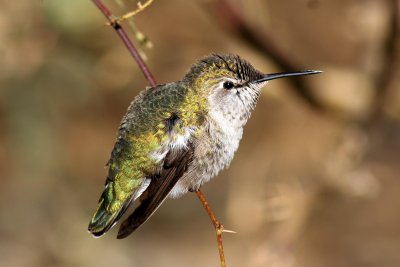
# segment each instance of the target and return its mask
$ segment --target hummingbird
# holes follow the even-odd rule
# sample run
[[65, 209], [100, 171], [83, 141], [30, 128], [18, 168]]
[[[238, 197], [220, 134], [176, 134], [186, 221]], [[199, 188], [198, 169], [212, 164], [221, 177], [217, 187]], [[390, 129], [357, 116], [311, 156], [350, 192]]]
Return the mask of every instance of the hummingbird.
[[228, 54], [212, 54], [201, 59], [191, 67], [182, 80], [147, 88], [134, 98], [122, 120], [118, 130], [116, 142], [107, 165], [108, 171], [104, 190], [98, 203], [98, 207], [89, 224], [88, 231], [99, 238], [118, 222], [130, 206], [137, 206], [134, 210], [121, 224], [117, 238], [124, 238], [146, 222], [167, 197], [177, 198], [188, 192], [194, 192], [229, 165], [233, 158], [243, 134], [243, 129], [257, 103], [262, 89], [270, 80], [294, 76], [316, 74], [322, 71], [311, 70], [281, 73], [265, 74], [255, 69], [250, 63], [236, 55]]

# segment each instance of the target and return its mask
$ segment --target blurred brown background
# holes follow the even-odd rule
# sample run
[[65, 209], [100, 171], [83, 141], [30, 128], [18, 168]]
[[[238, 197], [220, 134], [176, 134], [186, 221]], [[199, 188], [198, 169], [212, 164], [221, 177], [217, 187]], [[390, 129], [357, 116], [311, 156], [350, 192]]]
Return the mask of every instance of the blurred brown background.
[[[400, 127], [399, 2], [391, 0], [250, 0], [213, 0], [183, 1], [155, 0], [153, 5], [135, 18], [138, 27], [153, 43], [153, 50], [143, 48], [148, 58], [148, 64], [159, 83], [180, 79], [195, 60], [212, 52], [229, 52], [239, 54], [265, 72], [321, 68], [325, 73], [296, 81], [284, 80], [271, 82], [266, 88], [246, 128], [241, 146], [231, 166], [203, 188], [215, 212], [227, 228], [239, 232], [223, 236], [228, 266], [271, 267], [345, 267], [400, 266], [400, 161]], [[148, 222], [127, 239], [117, 241], [115, 228], [101, 239], [95, 239], [85, 231], [103, 187], [106, 171], [104, 167], [114, 143], [116, 130], [129, 103], [146, 85], [146, 81], [112, 29], [104, 26], [105, 19], [90, 1], [0, 1], [0, 267], [49, 266], [131, 266], [220, 266], [214, 232], [206, 214], [193, 193], [176, 200], [167, 200]]]

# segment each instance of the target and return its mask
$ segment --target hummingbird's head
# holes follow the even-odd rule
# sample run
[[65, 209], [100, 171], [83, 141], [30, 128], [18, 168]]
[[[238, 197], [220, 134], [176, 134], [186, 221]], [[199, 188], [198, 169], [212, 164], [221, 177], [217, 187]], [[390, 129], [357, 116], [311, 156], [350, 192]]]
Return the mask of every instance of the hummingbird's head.
[[218, 111], [225, 115], [229, 114], [234, 118], [241, 118], [244, 124], [256, 104], [262, 88], [269, 80], [285, 77], [321, 73], [318, 71], [308, 71], [268, 74], [264, 74], [253, 67], [250, 63], [236, 55], [226, 54], [211, 54], [197, 62], [184, 77], [183, 81], [188, 84], [190, 88], [202, 93], [208, 99], [210, 111]]

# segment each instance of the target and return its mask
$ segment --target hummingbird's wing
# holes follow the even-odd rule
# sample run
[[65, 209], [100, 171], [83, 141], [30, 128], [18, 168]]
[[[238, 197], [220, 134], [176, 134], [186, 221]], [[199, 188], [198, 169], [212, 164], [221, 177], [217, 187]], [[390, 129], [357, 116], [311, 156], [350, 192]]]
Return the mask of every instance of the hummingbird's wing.
[[121, 228], [119, 237], [126, 236], [148, 219], [166, 197], [176, 183], [180, 179], [191, 162], [194, 146], [191, 142], [196, 134], [195, 125], [201, 125], [202, 121], [201, 109], [197, 106], [202, 102], [187, 94], [183, 89], [175, 84], [168, 84], [147, 89], [134, 99], [121, 123], [117, 141], [111, 154], [111, 158], [108, 164], [109, 168], [105, 189], [99, 200], [98, 208], [89, 225], [89, 231], [95, 236], [101, 236], [111, 228], [123, 215], [132, 202], [144, 192], [142, 202]]
[[117, 238], [121, 239], [126, 237], [144, 223], [156, 210], [160, 206], [174, 186], [186, 171], [192, 159], [194, 150], [193, 144], [189, 143], [187, 146], [178, 150], [170, 150], [166, 156], [161, 170], [156, 176], [152, 178], [150, 184], [144, 193], [140, 204], [128, 218], [121, 224]]

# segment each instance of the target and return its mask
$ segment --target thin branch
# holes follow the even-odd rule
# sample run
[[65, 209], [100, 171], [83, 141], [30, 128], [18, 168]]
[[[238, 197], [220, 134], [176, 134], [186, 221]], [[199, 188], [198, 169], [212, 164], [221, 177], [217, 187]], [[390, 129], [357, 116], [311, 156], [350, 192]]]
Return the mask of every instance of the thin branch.
[[[137, 48], [141, 56], [144, 60], [145, 61], [147, 61], [147, 57], [145, 53], [142, 50], [143, 47], [150, 49], [154, 46], [153, 45], [151, 41], [144, 33], [140, 31], [135, 22], [135, 20], [131, 19], [130, 18], [127, 22], [132, 31], [134, 35], [134, 39], [138, 45], [136, 48]], [[115, 1], [121, 8], [126, 10], [128, 8], [126, 4], [126, 0], [115, 0]], [[150, 5], [146, 3], [145, 5], [141, 5], [142, 9], [140, 10], [144, 10], [143, 6], [147, 6]], [[123, 16], [128, 16], [126, 15], [125, 15]]]
[[104, 15], [108, 19], [109, 23], [115, 30], [122, 41], [132, 56], [143, 73], [148, 82], [150, 86], [156, 86], [156, 82], [152, 74], [136, 48], [131, 41], [123, 28], [115, 18], [115, 17], [110, 11], [104, 4], [101, 0], [92, 0], [92, 1]]
[[143, 4], [140, 2], [138, 2], [138, 8], [122, 16], [119, 21], [120, 22], [129, 18], [133, 16], [134, 16], [142, 11], [150, 5], [155, 0], [148, 0]]
[[216, 218], [214, 213], [208, 203], [204, 195], [201, 190], [197, 190], [196, 193], [199, 199], [203, 205], [207, 212], [211, 220], [211, 221], [215, 228], [218, 247], [220, 257], [221, 267], [226, 267], [226, 265], [223, 247], [222, 238], [222, 233], [225, 232], [236, 233], [234, 232], [235, 231], [225, 230], [223, 226]]

